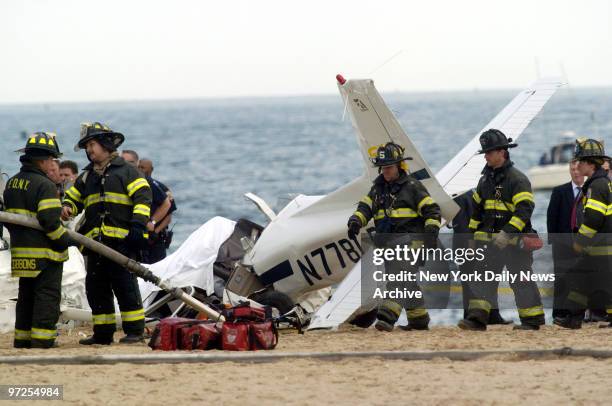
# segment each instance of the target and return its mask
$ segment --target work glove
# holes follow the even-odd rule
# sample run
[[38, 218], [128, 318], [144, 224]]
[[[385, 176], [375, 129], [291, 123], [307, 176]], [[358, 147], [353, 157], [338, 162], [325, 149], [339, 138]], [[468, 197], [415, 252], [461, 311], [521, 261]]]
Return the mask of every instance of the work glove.
[[356, 215], [352, 215], [349, 219], [347, 224], [348, 228], [348, 235], [350, 239], [356, 239], [356, 238], [359, 233], [362, 226], [361, 220]]
[[423, 243], [425, 248], [436, 248], [437, 246], [437, 242], [439, 230], [439, 228], [435, 226], [429, 225], [424, 227], [424, 235], [423, 239], [424, 239]]
[[503, 230], [498, 233], [493, 235], [492, 240], [493, 244], [498, 248], [501, 250], [505, 249], [508, 245], [510, 241], [510, 235], [504, 231]]
[[574, 242], [572, 247], [575, 253], [579, 255], [583, 255], [587, 252], [585, 252], [585, 247], [581, 245], [576, 242]]
[[145, 248], [147, 240], [144, 238], [145, 226], [140, 223], [136, 222], [132, 222], [128, 235], [125, 239], [125, 243], [128, 250], [134, 252], [139, 251]]

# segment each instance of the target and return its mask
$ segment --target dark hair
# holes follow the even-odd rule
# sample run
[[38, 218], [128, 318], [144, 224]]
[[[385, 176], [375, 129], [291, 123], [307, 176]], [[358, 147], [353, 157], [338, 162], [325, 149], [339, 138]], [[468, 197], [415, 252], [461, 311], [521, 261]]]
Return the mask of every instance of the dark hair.
[[587, 158], [585, 158], [580, 159], [580, 160], [590, 164], [594, 165], [596, 169], [600, 169], [604, 162], [604, 159], [600, 158], [585, 157]]
[[132, 155], [136, 160], [137, 161], [139, 160], [139, 156], [136, 151], [132, 150], [129, 150], [125, 149], [127, 150], [122, 150], [122, 154], [125, 153]]
[[64, 160], [66, 161], [62, 161], [59, 166], [61, 170], [62, 169], [66, 168], [70, 169], [73, 174], [78, 174], [78, 168], [77, 164], [73, 161], [69, 160]]

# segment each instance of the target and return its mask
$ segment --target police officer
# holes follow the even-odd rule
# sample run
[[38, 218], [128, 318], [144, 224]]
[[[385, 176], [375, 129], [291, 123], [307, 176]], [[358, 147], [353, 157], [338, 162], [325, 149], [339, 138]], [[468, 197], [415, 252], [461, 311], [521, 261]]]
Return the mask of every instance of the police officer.
[[42, 227], [43, 231], [10, 224], [6, 224], [11, 236], [11, 269], [13, 277], [19, 277], [19, 289], [16, 312], [14, 348], [49, 348], [53, 346], [57, 335], [56, 326], [60, 313], [61, 285], [63, 264], [68, 258], [68, 246], [71, 241], [60, 221], [61, 204], [55, 184], [47, 177], [46, 172], [55, 164], [54, 159], [61, 155], [54, 133], [36, 132], [29, 137], [25, 148], [17, 152], [26, 152], [20, 158], [22, 165], [20, 172], [8, 180], [3, 195], [7, 212], [29, 216], [37, 219]]
[[[508, 149], [518, 146], [497, 129], [489, 129], [482, 134], [479, 140], [482, 148], [479, 153], [484, 154], [487, 163], [472, 198], [474, 211], [468, 227], [474, 234], [475, 244], [486, 250], [484, 263], [486, 270], [498, 275], [506, 266], [511, 274], [518, 276], [521, 271], [530, 273], [533, 260], [532, 254], [520, 248], [521, 234], [532, 231], [530, 221], [535, 205], [530, 183], [527, 177], [515, 167], [509, 157]], [[521, 324], [513, 328], [523, 330], [538, 330], [540, 325], [544, 325], [544, 313], [539, 291], [535, 282], [523, 280], [517, 277], [510, 285], [514, 293]], [[457, 324], [460, 328], [470, 330], [486, 330], [492, 305], [496, 297], [498, 282], [484, 281], [471, 283], [473, 297], [469, 300], [467, 316]], [[475, 269], [482, 268], [482, 264], [476, 264]]]
[[564, 317], [558, 317], [554, 318], [554, 324], [567, 328], [577, 329], [581, 327], [589, 297], [600, 301], [591, 305], [596, 308], [606, 308], [607, 318], [610, 323], [608, 327], [612, 327], [612, 242], [611, 238], [612, 228], [612, 182], [603, 168], [604, 160], [610, 159], [605, 153], [602, 143], [593, 139], [577, 140], [575, 152], [575, 159], [579, 160], [578, 169], [581, 174], [588, 177], [582, 187], [583, 221], [574, 240], [573, 247], [576, 254], [580, 256], [579, 260], [572, 271], [575, 277], [569, 277], [570, 290], [567, 299], [567, 305], [570, 309], [570, 314]]
[[[358, 204], [357, 211], [348, 219], [348, 233], [350, 238], [354, 239], [373, 217], [377, 236], [392, 233], [410, 234], [414, 245], [422, 246], [424, 239], [426, 246], [434, 247], [441, 223], [440, 207], [436, 204], [420, 181], [407, 174], [404, 161], [412, 159], [404, 156], [404, 150], [400, 145], [390, 142], [377, 148], [376, 157], [372, 159], [372, 163], [379, 168], [380, 175], [376, 178], [370, 191]], [[386, 300], [378, 307], [376, 329], [391, 332], [400, 315], [402, 308], [406, 308], [409, 323], [407, 329], [427, 330], [430, 319], [428, 313], [424, 306], [423, 298], [417, 300], [403, 301]], [[387, 274], [396, 274], [402, 270], [415, 271], [417, 267], [410, 267], [408, 262], [389, 261], [385, 265]], [[387, 291], [405, 288], [414, 291], [420, 291], [420, 287], [414, 282], [388, 282]], [[382, 242], [377, 238], [377, 245], [388, 245], [390, 241]], [[416, 233], [421, 239], [414, 238]]]
[[[72, 187], [66, 191], [62, 217], [67, 218], [84, 210], [85, 219], [79, 230], [81, 234], [93, 238], [135, 260], [140, 260], [139, 253], [144, 249], [147, 236], [145, 232], [150, 213], [151, 191], [147, 182], [133, 166], [127, 164], [118, 154], [116, 149], [124, 140], [124, 136], [103, 124], [96, 122], [82, 124], [80, 139], [74, 150], [85, 149], [90, 163], [79, 176]], [[87, 266], [86, 287], [88, 300], [93, 316], [93, 336], [79, 342], [84, 345], [111, 344], [116, 327], [113, 292], [117, 298], [121, 313], [123, 330], [126, 334], [119, 342], [131, 344], [142, 341], [144, 328], [144, 312], [136, 277], [123, 267], [93, 252], [87, 252]]]

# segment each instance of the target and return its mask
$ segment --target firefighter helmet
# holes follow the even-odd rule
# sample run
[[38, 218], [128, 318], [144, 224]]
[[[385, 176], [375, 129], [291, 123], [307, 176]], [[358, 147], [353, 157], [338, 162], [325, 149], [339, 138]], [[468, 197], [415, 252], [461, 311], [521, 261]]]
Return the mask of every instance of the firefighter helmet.
[[44, 158], [49, 157], [58, 158], [62, 156], [56, 137], [56, 133], [46, 132], [36, 132], [29, 136], [25, 147], [17, 151], [25, 154], [31, 157], [37, 157]]
[[412, 157], [404, 157], [404, 148], [399, 145], [392, 142], [388, 142], [387, 144], [379, 146], [376, 152], [375, 157], [371, 158], [371, 162], [377, 167], [381, 167], [388, 166], [399, 163], [406, 160], [412, 160]]
[[512, 142], [512, 138], [507, 138], [505, 134], [501, 131], [496, 129], [489, 129], [481, 134], [479, 140], [482, 149], [477, 153], [482, 154], [491, 151], [500, 149], [515, 148], [518, 144]]
[[93, 139], [100, 141], [101, 145], [110, 150], [114, 151], [124, 142], [125, 138], [123, 134], [113, 131], [106, 125], [99, 122], [95, 122], [91, 123], [82, 123], [80, 129], [80, 139], [73, 149], [77, 151], [80, 149], [85, 149], [87, 142]]
[[605, 156], [604, 146], [602, 142], [592, 139], [586, 139], [582, 138], [576, 140], [576, 143], [574, 153], [574, 159], [581, 160], [590, 158], [595, 159], [611, 159], [606, 154]]

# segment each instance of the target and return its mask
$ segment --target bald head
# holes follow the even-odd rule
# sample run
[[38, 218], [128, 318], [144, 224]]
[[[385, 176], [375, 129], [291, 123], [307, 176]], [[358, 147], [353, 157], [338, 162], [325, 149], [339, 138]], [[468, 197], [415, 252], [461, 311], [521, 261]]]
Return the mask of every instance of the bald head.
[[151, 160], [146, 158], [142, 158], [139, 162], [138, 166], [139, 170], [145, 174], [145, 175], [150, 177], [152, 174], [154, 167], [153, 169], [153, 164]]

